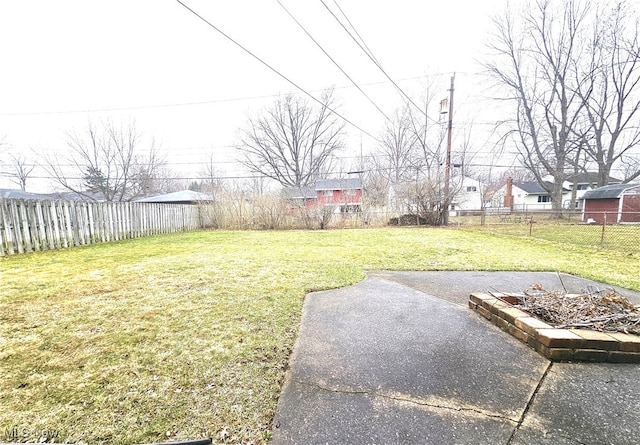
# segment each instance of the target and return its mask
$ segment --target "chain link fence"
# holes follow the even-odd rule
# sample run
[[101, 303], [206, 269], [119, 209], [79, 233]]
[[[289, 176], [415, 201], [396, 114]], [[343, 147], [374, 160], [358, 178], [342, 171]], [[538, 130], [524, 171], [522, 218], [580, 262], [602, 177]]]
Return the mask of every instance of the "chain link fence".
[[[618, 220], [614, 213], [604, 218], [608, 223], [584, 222], [582, 213], [578, 211], [564, 211], [561, 218], [551, 211], [535, 211], [509, 212], [507, 208], [500, 211], [494, 210], [484, 211], [460, 211], [450, 214], [448, 228], [477, 230], [509, 235], [527, 237], [597, 249], [616, 250], [625, 253], [640, 254], [640, 223], [630, 223], [610, 224]], [[398, 226], [431, 227], [432, 219], [383, 208], [376, 209], [365, 207], [344, 212], [336, 208], [328, 212], [307, 212], [292, 208], [279, 200], [260, 201], [236, 203], [231, 205], [202, 206], [201, 214], [209, 227], [224, 229], [272, 230], [303, 229], [341, 229]], [[640, 219], [640, 213], [636, 212], [631, 218]], [[625, 212], [628, 217], [633, 212]]]
[[[615, 250], [628, 254], [640, 254], [640, 223], [610, 223], [617, 220], [616, 214], [609, 215], [600, 222], [592, 221], [588, 223], [583, 221], [581, 212], [565, 212], [560, 219], [556, 213], [550, 212], [520, 213], [507, 213], [500, 215], [483, 214], [479, 212], [454, 217], [450, 219], [451, 225], [460, 228], [473, 228], [494, 233], [533, 238], [597, 249]], [[626, 212], [625, 215], [637, 220], [640, 216], [640, 212]]]

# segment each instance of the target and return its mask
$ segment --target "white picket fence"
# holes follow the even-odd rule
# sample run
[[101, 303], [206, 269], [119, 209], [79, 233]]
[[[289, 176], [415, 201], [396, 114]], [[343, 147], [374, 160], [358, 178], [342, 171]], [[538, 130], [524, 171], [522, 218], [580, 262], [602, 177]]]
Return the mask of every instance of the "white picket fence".
[[158, 234], [195, 230], [201, 227], [200, 211], [198, 205], [124, 202], [47, 201], [10, 199], [0, 199], [0, 256], [4, 256], [122, 240]]

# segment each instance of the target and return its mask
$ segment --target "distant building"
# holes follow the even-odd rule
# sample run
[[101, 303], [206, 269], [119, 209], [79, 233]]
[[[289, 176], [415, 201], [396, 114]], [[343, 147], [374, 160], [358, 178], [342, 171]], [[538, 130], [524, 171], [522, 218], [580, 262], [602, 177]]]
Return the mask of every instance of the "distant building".
[[600, 224], [629, 223], [640, 223], [640, 184], [613, 184], [586, 191], [583, 197], [584, 201], [583, 217], [583, 221], [588, 222], [596, 222]]
[[[566, 181], [562, 182], [565, 189], [572, 190], [575, 184], [576, 192], [575, 209], [583, 209], [584, 205], [584, 196], [587, 191], [594, 189], [598, 187], [598, 173], [594, 172], [587, 172], [568, 176]], [[619, 179], [611, 177], [609, 179], [609, 185], [618, 184], [623, 182]], [[571, 200], [569, 195], [569, 200], [563, 203], [563, 208], [570, 208]]]
[[483, 208], [482, 184], [477, 180], [466, 176], [462, 178], [462, 182], [457, 192], [453, 195], [449, 210], [453, 212], [464, 211], [477, 211]]
[[[496, 193], [495, 198], [504, 202], [504, 206], [509, 208], [514, 211], [522, 211], [551, 210], [553, 207], [552, 197], [550, 193], [536, 181], [516, 182], [511, 182], [508, 180], [506, 185]], [[563, 187], [563, 201], [570, 198], [570, 190]], [[544, 182], [551, 189], [554, 185], [550, 182]], [[509, 195], [509, 188], [511, 192]]]
[[183, 190], [181, 191], [138, 199], [136, 202], [175, 204], [197, 204], [199, 203], [213, 201], [214, 199], [211, 195], [190, 190]]
[[[546, 188], [536, 181], [514, 182], [508, 179], [507, 184], [495, 193], [494, 206], [498, 206], [502, 205], [516, 211], [552, 210], [553, 206], [551, 193], [546, 190], [553, 188], [552, 178], [547, 176], [543, 182]], [[587, 172], [574, 175], [569, 175], [563, 183], [562, 198], [562, 207], [566, 209], [572, 208], [572, 194], [574, 186], [575, 188], [575, 201], [573, 205], [573, 209], [582, 209], [584, 205], [584, 196], [588, 191], [597, 188], [598, 174], [593, 172]], [[610, 184], [620, 184], [621, 180], [614, 178], [610, 178]]]
[[282, 189], [282, 197], [290, 204], [292, 213], [300, 209], [312, 209], [316, 204], [317, 194], [315, 188], [310, 186], [303, 186], [299, 187], [289, 187]]
[[22, 190], [18, 189], [0, 189], [0, 199], [10, 199], [33, 200], [46, 200], [51, 199], [50, 195], [26, 192]]
[[[455, 184], [451, 186], [454, 192], [451, 201], [449, 209], [451, 216], [459, 212], [470, 211], [480, 211], [483, 207], [483, 196], [482, 194], [484, 185], [479, 181], [469, 177], [464, 176], [455, 178]], [[398, 212], [412, 214], [420, 207], [416, 201], [417, 185], [410, 181], [396, 184], [389, 187], [388, 198], [388, 206]], [[441, 197], [435, 196], [434, 198], [440, 200]], [[439, 201], [433, 205], [440, 205]]]
[[307, 210], [331, 207], [337, 213], [350, 213], [362, 211], [362, 184], [360, 178], [346, 178], [342, 179], [319, 179], [313, 186], [290, 187], [283, 189], [282, 196], [292, 204], [292, 209], [306, 208]]

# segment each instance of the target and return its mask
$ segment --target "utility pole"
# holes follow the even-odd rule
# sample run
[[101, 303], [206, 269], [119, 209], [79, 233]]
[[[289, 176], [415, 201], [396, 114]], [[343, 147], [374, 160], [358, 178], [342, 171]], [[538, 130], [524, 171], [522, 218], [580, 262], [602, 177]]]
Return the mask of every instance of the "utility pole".
[[443, 224], [447, 225], [449, 221], [449, 210], [451, 198], [450, 195], [450, 184], [451, 162], [452, 129], [453, 115], [454, 82], [455, 76], [455, 72], [451, 77], [451, 83], [449, 91], [449, 105], [448, 116], [447, 139], [447, 147], [445, 167], [445, 177], [444, 200], [444, 205]]

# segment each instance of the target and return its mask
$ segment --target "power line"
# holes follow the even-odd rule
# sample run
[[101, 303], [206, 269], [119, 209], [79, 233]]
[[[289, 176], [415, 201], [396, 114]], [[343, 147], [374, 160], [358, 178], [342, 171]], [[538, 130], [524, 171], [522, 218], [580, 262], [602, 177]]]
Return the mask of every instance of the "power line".
[[334, 0], [334, 3], [347, 22], [351, 27], [366, 49], [372, 58], [374, 59], [375, 63], [378, 63], [378, 61], [375, 57], [373, 53], [368, 46], [348, 17], [339, 5], [336, 0]]
[[[277, 98], [281, 94], [272, 94], [268, 95], [241, 97], [190, 102], [169, 103], [165, 104], [140, 105], [125, 107], [117, 107], [89, 109], [63, 110], [36, 111], [18, 112], [0, 112], [0, 116], [20, 116], [43, 115], [91, 113], [118, 111], [124, 111], [150, 109], [207, 105], [221, 103], [244, 101], [273, 98]], [[403, 82], [445, 75], [449, 73], [434, 73], [417, 76], [395, 79], [395, 82]], [[386, 79], [385, 81], [363, 83], [362, 86], [371, 86], [389, 83]], [[353, 88], [355, 86], [349, 85], [335, 87], [336, 90]], [[320, 92], [326, 89], [314, 89], [309, 92]]]
[[334, 110], [311, 94], [259, 57], [231, 37], [188, 6], [180, 0], [175, 0], [181, 5], [205, 23], [258, 61], [289, 83], [313, 100], [333, 113], [344, 121], [368, 136], [377, 141], [378, 139]]
[[371, 52], [363, 47], [361, 43], [355, 38], [342, 22], [326, 4], [324, 0], [320, 0], [320, 1], [328, 11], [340, 25], [343, 29], [378, 68], [391, 82], [397, 90], [399, 92], [423, 115], [428, 119], [430, 119], [434, 122], [438, 122], [436, 120], [427, 115], [427, 113], [420, 108], [391, 78], [383, 68], [377, 61]]
[[328, 53], [320, 44], [306, 29], [279, 0], [276, 0], [277, 2], [284, 10], [305, 33], [316, 45], [351, 82], [387, 120], [389, 121], [391, 120], [384, 112], [361, 88], [345, 71]]

